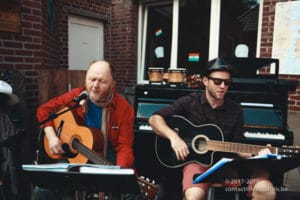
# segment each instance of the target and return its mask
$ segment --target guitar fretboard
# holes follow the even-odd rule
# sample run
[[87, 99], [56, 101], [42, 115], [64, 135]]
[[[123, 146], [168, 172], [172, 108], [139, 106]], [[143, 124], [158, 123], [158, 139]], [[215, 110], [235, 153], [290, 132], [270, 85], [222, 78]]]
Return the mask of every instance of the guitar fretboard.
[[[210, 141], [206, 141], [206, 149], [208, 150], [217, 151], [228, 152], [237, 153], [241, 153], [258, 154], [259, 151], [267, 147], [264, 146], [254, 145], [243, 144], [239, 143], [228, 142], [212, 140], [208, 140]], [[278, 153], [278, 149], [275, 147], [269, 147], [271, 153], [276, 154]]]
[[[100, 155], [96, 152], [90, 149], [83, 144], [77, 139], [74, 139], [72, 142], [72, 147], [77, 150], [78, 150], [78, 152], [86, 156], [89, 160], [95, 164], [104, 165], [112, 165], [114, 164], [105, 159]], [[148, 182], [148, 180], [144, 180], [142, 177], [138, 177], [137, 180], [140, 187], [142, 193], [144, 194], [144, 198], [147, 199], [152, 200], [155, 198], [158, 187], [155, 185]], [[145, 189], [148, 192], [144, 192]]]
[[77, 150], [82, 154], [86, 156], [89, 160], [95, 164], [104, 165], [113, 165], [113, 164], [105, 159], [100, 155], [96, 152], [90, 149], [81, 143], [78, 139], [74, 139], [72, 142], [72, 147]]

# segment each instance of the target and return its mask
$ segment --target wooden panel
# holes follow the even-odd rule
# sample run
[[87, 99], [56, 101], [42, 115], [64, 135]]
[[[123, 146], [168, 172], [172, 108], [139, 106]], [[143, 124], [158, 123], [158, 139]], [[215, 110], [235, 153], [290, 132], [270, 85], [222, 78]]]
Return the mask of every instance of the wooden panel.
[[54, 97], [62, 94], [66, 92], [70, 89], [78, 87], [83, 87], [84, 85], [85, 75], [85, 71], [75, 70], [58, 70], [54, 69], [56, 70], [39, 70], [38, 73], [38, 93], [39, 104], [41, 104]]
[[85, 86], [85, 71], [83, 70], [69, 70], [69, 75], [68, 80], [69, 80], [68, 84], [69, 83], [71, 88], [81, 87]]
[[0, 31], [15, 32], [20, 32], [20, 4], [16, 3], [6, 2], [0, 2]]
[[57, 96], [66, 92], [67, 92], [68, 75], [68, 71], [66, 70], [53, 70], [53, 86], [54, 84], [55, 88], [53, 88], [53, 95], [56, 96]]
[[39, 104], [40, 104], [48, 100], [48, 97], [52, 95], [50, 94], [51, 90], [52, 84], [48, 84], [52, 81], [51, 80], [52, 77], [48, 70], [40, 70], [39, 72], [38, 70], [38, 75], [37, 79], [38, 85], [38, 94]]

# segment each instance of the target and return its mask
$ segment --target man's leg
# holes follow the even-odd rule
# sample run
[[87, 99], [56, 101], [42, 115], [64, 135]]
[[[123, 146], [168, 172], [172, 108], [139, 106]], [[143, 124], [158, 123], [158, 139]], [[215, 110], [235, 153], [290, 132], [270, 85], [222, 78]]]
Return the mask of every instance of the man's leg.
[[206, 198], [206, 194], [210, 185], [205, 183], [195, 184], [193, 184], [193, 179], [195, 174], [200, 174], [206, 171], [207, 169], [207, 167], [205, 167], [197, 163], [190, 163], [183, 168], [183, 179], [182, 183], [183, 187], [183, 192], [186, 200], [203, 200]]
[[186, 200], [205, 200], [207, 191], [206, 191], [200, 187], [190, 187], [185, 190], [184, 195]]
[[257, 169], [253, 171], [253, 175], [250, 180], [248, 184], [248, 195], [251, 199], [258, 200], [262, 199], [263, 200], [274, 200], [276, 196], [276, 191], [273, 184], [270, 180], [270, 176], [269, 172], [263, 169]]
[[252, 179], [251, 181], [250, 179], [249, 188], [248, 186], [250, 193], [251, 191], [250, 195], [251, 199], [256, 200], [274, 200], [276, 196], [276, 191], [271, 181], [266, 179]]
[[33, 191], [33, 199], [36, 200], [59, 200], [61, 199], [60, 196], [57, 191], [52, 190], [38, 187], [36, 186]]

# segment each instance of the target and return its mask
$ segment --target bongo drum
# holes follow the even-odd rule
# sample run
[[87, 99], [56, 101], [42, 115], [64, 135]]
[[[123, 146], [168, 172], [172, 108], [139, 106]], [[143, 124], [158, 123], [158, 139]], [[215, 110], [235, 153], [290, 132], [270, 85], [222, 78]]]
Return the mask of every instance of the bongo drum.
[[183, 84], [185, 81], [186, 70], [185, 68], [181, 68], [171, 69], [169, 67], [168, 72], [168, 83], [171, 84]]
[[152, 83], [162, 83], [163, 79], [163, 70], [165, 69], [161, 68], [148, 68], [149, 82]]

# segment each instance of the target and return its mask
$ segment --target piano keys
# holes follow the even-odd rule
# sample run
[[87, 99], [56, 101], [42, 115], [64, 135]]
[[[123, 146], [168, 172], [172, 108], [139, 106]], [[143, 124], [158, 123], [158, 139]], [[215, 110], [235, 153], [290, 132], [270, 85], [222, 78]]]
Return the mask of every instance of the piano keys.
[[267, 144], [269, 142], [267, 141], [273, 142], [280, 141], [278, 142], [285, 143], [285, 139], [286, 141], [287, 139], [286, 135], [279, 131], [280, 132], [274, 132], [269, 129], [265, 131], [264, 131], [261, 129], [254, 129], [250, 130], [247, 130], [243, 133], [244, 137], [248, 140], [257, 140], [257, 141], [261, 140], [266, 141]]
[[282, 115], [282, 111], [273, 104], [269, 103], [254, 103], [240, 102], [243, 109], [244, 117], [244, 136], [247, 142], [253, 144], [257, 144], [262, 145], [271, 144], [272, 146], [293, 145], [293, 133], [285, 127], [286, 119], [284, 119]]

